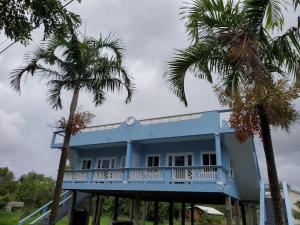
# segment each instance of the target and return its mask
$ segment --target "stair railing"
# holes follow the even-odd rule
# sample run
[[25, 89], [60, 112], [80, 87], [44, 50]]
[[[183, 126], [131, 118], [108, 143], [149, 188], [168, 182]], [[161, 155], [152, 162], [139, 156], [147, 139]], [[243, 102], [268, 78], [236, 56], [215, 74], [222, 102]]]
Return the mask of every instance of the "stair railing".
[[265, 185], [263, 181], [261, 179], [260, 184], [260, 211], [259, 224], [261, 225], [265, 225]]
[[[37, 223], [43, 219], [50, 214], [51, 210], [50, 208], [49, 210], [45, 212], [45, 213], [41, 215], [33, 221], [30, 223], [29, 224], [29, 225], [33, 225]], [[72, 198], [72, 195], [69, 196], [59, 203], [59, 206], [63, 205], [63, 204], [71, 198]]]
[[[31, 219], [35, 216], [40, 213], [42, 213], [42, 215], [43, 215], [48, 212], [51, 204], [52, 204], [53, 201], [51, 201], [49, 202], [40, 208], [33, 212], [29, 215], [18, 222], [18, 225], [22, 225], [27, 221]], [[67, 191], [63, 192], [60, 196], [63, 200], [60, 204], [61, 206], [61, 203], [65, 201], [65, 200], [70, 198], [71, 196], [69, 191]], [[44, 211], [45, 213], [43, 213]]]
[[287, 183], [286, 182], [282, 182], [283, 191], [285, 204], [285, 207], [287, 215], [288, 225], [293, 225], [293, 219], [291, 207], [289, 196]]

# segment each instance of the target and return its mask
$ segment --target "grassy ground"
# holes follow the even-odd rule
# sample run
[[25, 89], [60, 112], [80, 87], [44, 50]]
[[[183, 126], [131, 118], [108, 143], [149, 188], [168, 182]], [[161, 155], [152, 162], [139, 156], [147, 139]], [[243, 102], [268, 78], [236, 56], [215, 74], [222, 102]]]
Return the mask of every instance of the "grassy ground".
[[[18, 222], [22, 216], [20, 212], [9, 212], [11, 213], [4, 212], [0, 212], [0, 225], [17, 225]], [[101, 219], [101, 225], [109, 225], [111, 221], [111, 217], [107, 216], [103, 216]], [[68, 221], [67, 216], [57, 223], [57, 225], [68, 225]], [[151, 225], [154, 224], [150, 221], [145, 221], [145, 225]], [[92, 223], [92, 219], [90, 217], [90, 220], [89, 225], [93, 224]], [[129, 219], [123, 218], [118, 219], [121, 220], [127, 220]], [[26, 223], [23, 225], [27, 225], [27, 223]], [[144, 224], [142, 223], [141, 223], [142, 225]]]
[[[0, 211], [0, 225], [17, 225], [17, 222], [22, 218], [22, 214], [19, 212], [11, 212], [9, 213]], [[111, 221], [111, 217], [106, 215], [101, 217], [101, 225], [109, 225]], [[68, 221], [67, 216], [57, 223], [57, 225], [68, 225]], [[145, 224], [142, 222], [144, 221], [140, 221], [140, 223], [141, 225], [153, 225], [153, 222], [151, 221], [145, 221]], [[179, 225], [181, 224], [180, 221], [174, 220], [174, 225]], [[128, 219], [126, 218], [119, 218], [119, 221], [128, 221]], [[162, 225], [168, 225], [168, 221], [164, 221], [166, 222], [159, 224]], [[93, 224], [92, 223], [92, 218], [90, 218], [89, 223], [89, 225]], [[190, 223], [186, 221], [186, 225], [190, 225]], [[24, 225], [28, 225], [28, 223], [24, 223]]]

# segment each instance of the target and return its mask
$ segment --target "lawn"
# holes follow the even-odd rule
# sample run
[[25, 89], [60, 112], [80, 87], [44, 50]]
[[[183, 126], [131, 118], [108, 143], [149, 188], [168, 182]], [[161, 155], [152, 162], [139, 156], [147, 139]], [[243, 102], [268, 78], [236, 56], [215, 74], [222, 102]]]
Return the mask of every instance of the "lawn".
[[[19, 212], [1, 212], [0, 210], [0, 225], [17, 225], [17, 224], [21, 217], [22, 219], [22, 214]], [[111, 221], [111, 216], [104, 215], [101, 219], [101, 225], [109, 225]], [[68, 225], [68, 218], [66, 217], [57, 223], [57, 225]], [[140, 221], [140, 224], [143, 225], [153, 225], [153, 222], [151, 221], [145, 221], [145, 223], [142, 221]], [[174, 220], [174, 225], [179, 225], [181, 224], [180, 221]], [[119, 221], [124, 221], [129, 220], [126, 218], [119, 218]], [[164, 221], [166, 222], [159, 224], [162, 225], [167, 225], [168, 223], [168, 221]], [[92, 218], [90, 218], [89, 223], [89, 225], [93, 224], [92, 223]], [[190, 223], [186, 221], [186, 225], [190, 225]], [[29, 223], [24, 223], [24, 225], [26, 225]]]
[[[21, 217], [22, 217], [20, 212], [0, 212], [0, 225], [17, 225], [17, 224]], [[109, 216], [103, 216], [101, 219], [101, 225], [109, 225], [111, 221], [111, 217]], [[68, 225], [68, 221], [67, 216], [57, 223], [57, 225]], [[145, 225], [151, 225], [154, 224], [150, 221], [145, 221]], [[89, 225], [93, 224], [92, 223], [92, 218], [90, 218], [90, 220]], [[120, 218], [120, 220], [127, 220], [129, 219], [124, 219]], [[27, 225], [27, 223], [23, 224], [26, 225]], [[142, 225], [143, 225], [142, 221], [141, 224]]]

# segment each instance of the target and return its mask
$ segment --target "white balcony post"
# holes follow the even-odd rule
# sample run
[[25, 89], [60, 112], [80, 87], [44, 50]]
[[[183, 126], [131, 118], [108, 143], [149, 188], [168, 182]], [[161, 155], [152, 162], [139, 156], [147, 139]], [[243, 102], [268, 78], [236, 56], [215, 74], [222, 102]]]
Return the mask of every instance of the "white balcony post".
[[[222, 166], [222, 161], [221, 148], [221, 144], [220, 135], [221, 134], [217, 133], [215, 135], [215, 144], [216, 160], [217, 166]], [[219, 181], [222, 180], [222, 170], [223, 169], [219, 168], [217, 170], [217, 178]]]
[[129, 171], [128, 169], [132, 167], [132, 154], [133, 156], [132, 147], [132, 143], [131, 141], [127, 141], [126, 155], [125, 166], [124, 180], [127, 181], [129, 177]]

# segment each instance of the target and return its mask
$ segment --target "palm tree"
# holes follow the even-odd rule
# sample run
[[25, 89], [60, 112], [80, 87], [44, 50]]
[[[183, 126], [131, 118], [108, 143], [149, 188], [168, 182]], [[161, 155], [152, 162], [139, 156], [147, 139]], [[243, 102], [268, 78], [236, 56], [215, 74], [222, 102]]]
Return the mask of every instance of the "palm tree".
[[[73, 95], [70, 107], [69, 115], [64, 137], [56, 183], [50, 217], [49, 224], [54, 225], [55, 223], [66, 162], [68, 157], [69, 145], [72, 133], [72, 118], [74, 117], [78, 102], [79, 92], [84, 90], [92, 94], [95, 106], [101, 105], [105, 99], [106, 92], [116, 92], [124, 88], [127, 92], [126, 103], [130, 101], [133, 93], [133, 85], [130, 77], [123, 66], [123, 48], [120, 43], [120, 40], [113, 37], [111, 35], [106, 38], [101, 37], [97, 40], [89, 37], [84, 37], [82, 41], [78, 40], [77, 36], [73, 34], [68, 38], [63, 38], [53, 37], [48, 41], [36, 49], [33, 53], [25, 55], [26, 64], [12, 72], [11, 83], [12, 88], [19, 92], [21, 87], [21, 80], [25, 73], [31, 73], [31, 75], [40, 75], [40, 77], [48, 81], [49, 93], [49, 103], [55, 109], [62, 109], [61, 94], [62, 90], [72, 91]], [[58, 53], [62, 53], [60, 57]]]
[[[279, 110], [280, 116], [275, 117], [270, 108], [270, 99], [266, 98], [265, 93], [271, 90], [275, 90], [276, 79], [283, 77], [289, 77], [293, 79], [296, 85], [299, 84], [300, 54], [300, 38], [298, 28], [292, 27], [281, 35], [275, 37], [271, 35], [273, 29], [281, 29], [284, 24], [281, 1], [275, 0], [246, 0], [242, 1], [226, 0], [193, 0], [193, 2], [184, 7], [182, 13], [187, 33], [190, 38], [191, 44], [186, 48], [176, 51], [176, 55], [168, 64], [167, 78], [170, 84], [171, 89], [186, 106], [187, 102], [185, 91], [185, 78], [188, 73], [193, 73], [195, 77], [213, 82], [213, 73], [219, 74], [216, 88], [218, 92], [220, 100], [231, 99], [229, 106], [233, 107], [238, 98], [249, 93], [255, 93], [257, 99], [252, 110], [257, 116], [266, 159], [271, 193], [277, 225], [284, 224], [282, 211], [280, 189], [277, 174], [270, 129], [270, 124], [287, 128], [295, 121], [297, 114], [289, 99], [281, 103], [292, 113], [288, 115]], [[299, 1], [293, 1], [294, 6], [297, 7]]]

